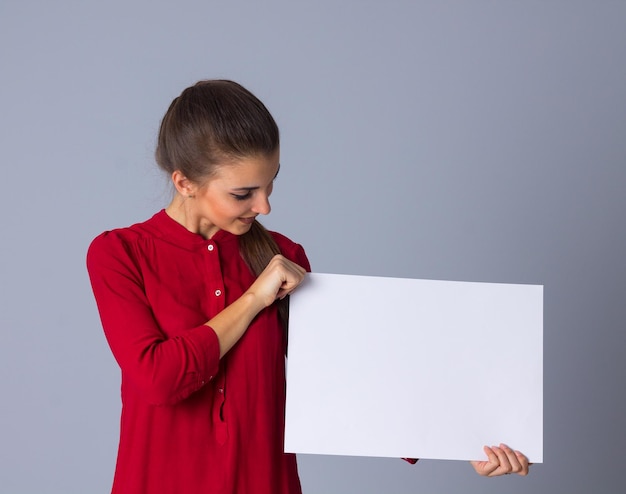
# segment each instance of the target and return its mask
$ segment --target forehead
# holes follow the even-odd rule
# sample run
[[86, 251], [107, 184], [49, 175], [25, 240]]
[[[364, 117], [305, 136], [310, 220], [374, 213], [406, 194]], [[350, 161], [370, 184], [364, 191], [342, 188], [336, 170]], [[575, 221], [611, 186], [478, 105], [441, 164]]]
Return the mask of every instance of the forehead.
[[237, 158], [216, 167], [215, 173], [208, 181], [220, 181], [229, 186], [250, 187], [256, 187], [265, 185], [273, 180], [278, 172], [279, 166], [279, 154], [278, 151], [269, 155], [257, 155], [249, 157]]

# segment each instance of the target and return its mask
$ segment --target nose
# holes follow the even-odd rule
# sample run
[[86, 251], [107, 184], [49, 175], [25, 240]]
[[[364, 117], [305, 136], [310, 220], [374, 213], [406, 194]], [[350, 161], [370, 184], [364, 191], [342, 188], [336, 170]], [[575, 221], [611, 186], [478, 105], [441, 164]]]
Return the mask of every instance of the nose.
[[252, 211], [259, 214], [265, 215], [270, 214], [271, 208], [269, 201], [269, 197], [266, 195], [258, 194], [252, 208]]

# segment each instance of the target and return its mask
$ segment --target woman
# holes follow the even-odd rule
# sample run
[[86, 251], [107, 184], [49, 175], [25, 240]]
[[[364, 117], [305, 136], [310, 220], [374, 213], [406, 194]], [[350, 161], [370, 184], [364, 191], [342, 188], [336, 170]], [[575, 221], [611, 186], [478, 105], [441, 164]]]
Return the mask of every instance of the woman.
[[[172, 102], [161, 124], [156, 154], [158, 165], [170, 176], [176, 192], [169, 206], [143, 223], [101, 234], [91, 244], [87, 258], [88, 270], [107, 340], [122, 371], [122, 412], [119, 450], [113, 488], [113, 494], [198, 493], [292, 494], [301, 492], [294, 455], [283, 453], [285, 382], [284, 358], [286, 347], [287, 297], [302, 281], [310, 266], [302, 247], [279, 234], [267, 232], [255, 218], [270, 212], [269, 198], [279, 167], [279, 133], [275, 121], [262, 103], [242, 86], [230, 81], [202, 81], [187, 89]], [[486, 450], [490, 460], [473, 464], [480, 474], [528, 473], [528, 463], [524, 456], [504, 447]]]

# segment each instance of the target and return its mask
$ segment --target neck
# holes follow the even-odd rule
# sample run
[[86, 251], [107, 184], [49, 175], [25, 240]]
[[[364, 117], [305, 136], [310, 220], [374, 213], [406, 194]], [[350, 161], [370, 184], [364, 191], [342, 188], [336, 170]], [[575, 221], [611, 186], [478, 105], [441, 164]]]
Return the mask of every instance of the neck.
[[165, 209], [166, 214], [175, 221], [183, 226], [189, 231], [200, 235], [206, 239], [211, 238], [218, 230], [214, 225], [204, 222], [194, 213], [194, 198], [190, 198], [184, 197], [177, 193], [170, 203]]

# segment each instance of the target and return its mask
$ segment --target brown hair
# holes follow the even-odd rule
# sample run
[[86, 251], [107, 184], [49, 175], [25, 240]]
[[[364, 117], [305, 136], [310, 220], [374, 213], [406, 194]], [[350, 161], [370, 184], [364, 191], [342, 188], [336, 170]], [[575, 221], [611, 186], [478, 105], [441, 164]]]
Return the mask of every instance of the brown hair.
[[[170, 105], [161, 123], [155, 156], [158, 165], [170, 175], [177, 169], [192, 182], [202, 184], [213, 175], [218, 165], [223, 165], [229, 161], [259, 155], [270, 155], [279, 148], [279, 131], [275, 121], [263, 103], [244, 87], [232, 81], [224, 80], [204, 80], [186, 89]], [[255, 221], [249, 231], [239, 237], [240, 254], [257, 277], [263, 271], [273, 256], [281, 252], [273, 238], [259, 222]], [[288, 299], [277, 302], [280, 319], [286, 331], [288, 319]]]

